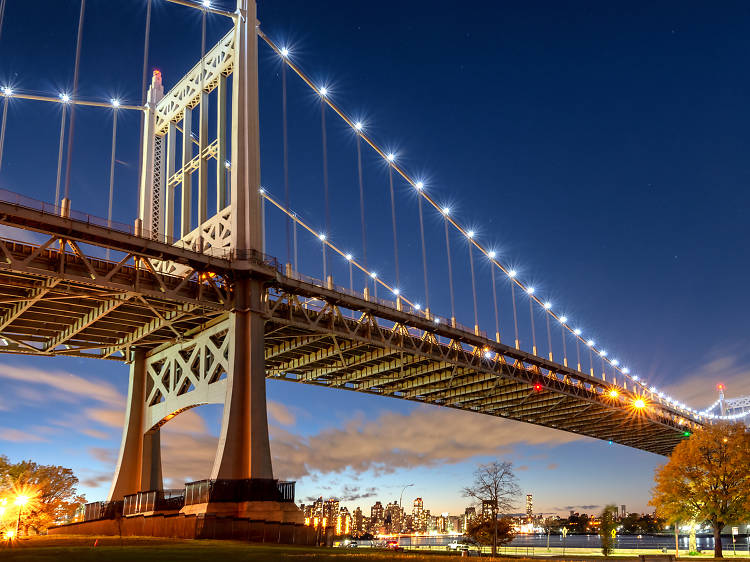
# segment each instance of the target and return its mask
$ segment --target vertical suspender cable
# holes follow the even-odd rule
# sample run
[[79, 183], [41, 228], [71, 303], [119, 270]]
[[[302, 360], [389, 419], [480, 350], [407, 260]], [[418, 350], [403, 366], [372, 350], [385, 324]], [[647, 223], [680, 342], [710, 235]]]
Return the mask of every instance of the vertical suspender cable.
[[[78, 28], [74, 72], [72, 96], [73, 101], [77, 99], [78, 85], [83, 34], [83, 27], [84, 21], [86, 0], [81, 0]], [[67, 150], [65, 177], [64, 199], [69, 199], [70, 194], [71, 172], [75, 123], [75, 103], [71, 105], [71, 111]]]
[[326, 112], [326, 103], [321, 95], [321, 119], [322, 141], [323, 167], [324, 192], [325, 214], [325, 222], [326, 236], [330, 235], [330, 212], [329, 189], [328, 167], [327, 148]]
[[4, 148], [4, 144], [6, 131], [7, 117], [9, 101], [10, 96], [6, 95], [4, 96], [3, 105], [2, 122], [0, 126], [0, 170], [2, 169], [2, 165]]
[[[4, 99], [3, 108], [2, 123], [0, 131], [0, 169], [2, 169], [3, 152], [5, 135], [9, 100], [9, 96], [7, 94]], [[0, 38], [2, 37], [2, 33], [5, 9], [6, 5], [6, 0], [0, 0]]]
[[549, 360], [551, 361], [553, 360], [552, 341], [551, 337], [550, 320], [550, 315], [548, 312], [545, 314], [546, 318], [546, 326], [547, 330], [548, 342]]
[[353, 291], [353, 265], [351, 259], [347, 261], [349, 261], [349, 281], [350, 281], [349, 285], [350, 291]]
[[62, 111], [59, 141], [58, 162], [57, 166], [56, 187], [54, 203], [55, 205], [59, 205], [60, 201], [61, 177], [62, 171], [62, 163], [64, 152], [65, 129], [66, 123], [67, 104], [62, 104]]
[[364, 196], [362, 160], [361, 147], [361, 136], [358, 132], [357, 137], [357, 157], [358, 177], [360, 201], [361, 227], [362, 244], [363, 252], [363, 263], [366, 270], [368, 268], [367, 255], [366, 230]]
[[537, 349], [535, 335], [535, 327], [533, 305], [534, 300], [529, 293], [529, 306], [531, 327], [532, 339], [532, 353], [537, 356]]
[[566, 339], [566, 331], [565, 326], [561, 321], [561, 333], [562, 337], [563, 355], [563, 362], [564, 366], [568, 366], [567, 358]]
[[577, 335], [576, 337], [576, 342], [577, 362], [577, 369], [580, 373], [581, 372], [581, 368], [580, 349], [580, 339]]
[[514, 324], [515, 338], [515, 345], [516, 349], [520, 349], [519, 334], [517, 312], [515, 293], [515, 282], [511, 280], [511, 285], [512, 303]]
[[[150, 39], [151, 16], [152, 8], [152, 0], [148, 0], [147, 5], [144, 41], [142, 73], [141, 105], [145, 107], [147, 91], [147, 77], [148, 59]], [[145, 112], [141, 111], [140, 120], [140, 124], [139, 143], [142, 143], [145, 129]], [[142, 176], [143, 158], [143, 150], [139, 150], [138, 179], [139, 183]], [[139, 216], [141, 210], [139, 208]], [[139, 203], [141, 199], [139, 196]]]
[[[286, 62], [282, 62], [282, 126], [284, 182], [285, 206], [288, 211], [290, 207], [290, 194], [288, 164], [288, 141], [287, 118], [287, 93]], [[287, 263], [291, 263], [291, 218], [287, 213], [286, 218], [286, 235], [287, 257]]]
[[594, 377], [593, 357], [592, 347], [590, 346], [589, 345], [589, 349], [590, 369], [590, 377]]
[[294, 268], [295, 272], [298, 272], [298, 255], [297, 232], [297, 223], [296, 219], [293, 223], [293, 241], [294, 263]]
[[396, 287], [400, 290], [400, 279], [399, 266], [398, 251], [397, 230], [396, 219], [395, 198], [393, 182], [393, 169], [390, 163], [388, 167], [389, 177], [389, 184], [391, 204], [392, 227], [393, 233], [394, 256]]
[[446, 248], [448, 267], [451, 309], [451, 325], [454, 326], [456, 322], [455, 317], [455, 306], [453, 282], [453, 278], [451, 257], [449, 236], [448, 221], [446, 216], [444, 219], [445, 232]]
[[423, 219], [422, 200], [422, 196], [418, 194], [418, 205], [419, 219], [421, 242], [422, 257], [425, 295], [425, 311], [429, 319], [430, 304], [429, 301], [429, 295], [428, 278], [426, 256], [426, 250]]
[[479, 335], [478, 313], [477, 300], [477, 295], [476, 288], [474, 267], [473, 252], [473, 243], [470, 239], [468, 245], [469, 249], [470, 267], [471, 272], [472, 290], [473, 301], [474, 311], [474, 330], [476, 335]]
[[501, 341], [500, 337], [499, 324], [499, 314], [497, 298], [496, 289], [495, 268], [494, 263], [490, 262], [490, 268], [492, 285], [493, 299], [495, 320], [496, 336], [496, 340], [499, 344]]
[[2, 37], [2, 33], [4, 17], [5, 10], [6, 4], [6, 0], [0, 0], [0, 40]]
[[[118, 109], [115, 107], [113, 115], [113, 125], [112, 134], [111, 153], [109, 187], [108, 209], [107, 222], [108, 227], [111, 227], [113, 201], [114, 179], [116, 148], [117, 125], [118, 117]], [[106, 259], [109, 259], [110, 255], [110, 249], [107, 247], [106, 255]]]
[[326, 248], [327, 246], [324, 240], [322, 240], [322, 253], [323, 275], [323, 280], [327, 287], [328, 282], [327, 279], [328, 276], [327, 273], [327, 263]]

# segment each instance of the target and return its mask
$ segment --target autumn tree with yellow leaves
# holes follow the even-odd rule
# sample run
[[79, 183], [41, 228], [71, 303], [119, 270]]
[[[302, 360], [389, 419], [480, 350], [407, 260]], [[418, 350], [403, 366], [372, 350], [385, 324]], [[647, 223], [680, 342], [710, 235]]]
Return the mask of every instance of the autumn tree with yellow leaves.
[[667, 464], [657, 470], [651, 505], [655, 507], [658, 515], [675, 524], [688, 523], [692, 520], [711, 522], [714, 538], [714, 557], [722, 558], [721, 531], [726, 525], [735, 525], [747, 520], [750, 514], [750, 434], [744, 424], [716, 423], [697, 431], [674, 449]]

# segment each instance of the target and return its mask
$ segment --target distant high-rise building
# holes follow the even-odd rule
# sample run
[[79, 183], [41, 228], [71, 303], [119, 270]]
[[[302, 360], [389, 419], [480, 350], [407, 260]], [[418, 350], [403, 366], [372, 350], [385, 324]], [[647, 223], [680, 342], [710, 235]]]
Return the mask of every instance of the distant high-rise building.
[[621, 517], [624, 518], [628, 515], [627, 514], [626, 505], [622, 505], [620, 506], [621, 510]]
[[533, 498], [532, 494], [527, 494], [526, 497], [526, 513], [529, 518], [532, 518], [533, 514]]
[[370, 517], [371, 521], [371, 525], [374, 527], [381, 524], [384, 520], [384, 509], [381, 502], [377, 501], [371, 508], [371, 515]]
[[424, 507], [423, 500], [420, 496], [414, 500], [412, 514], [412, 523], [414, 531], [419, 532], [427, 532], [427, 522]]
[[395, 501], [388, 504], [386, 508], [384, 517], [386, 525], [387, 532], [392, 533], [398, 533], [402, 532], [403, 520], [403, 510], [398, 503]]
[[360, 507], [357, 507], [353, 513], [352, 520], [352, 532], [358, 534], [365, 532], [363, 512]]

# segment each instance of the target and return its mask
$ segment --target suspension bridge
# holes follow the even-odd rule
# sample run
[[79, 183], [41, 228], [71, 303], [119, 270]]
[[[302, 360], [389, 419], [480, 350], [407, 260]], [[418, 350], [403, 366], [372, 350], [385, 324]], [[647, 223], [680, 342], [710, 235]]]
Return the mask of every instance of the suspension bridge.
[[[185, 75], [148, 69], [151, 0], [146, 15], [141, 103], [87, 99], [79, 95], [79, 73], [86, 0], [81, 2], [72, 91], [40, 93], [9, 83], [2, 88], [1, 174], [10, 106], [32, 112], [35, 104], [56, 104], [60, 109], [56, 188], [52, 204], [12, 191], [0, 190], [0, 222], [7, 227], [0, 238], [0, 352], [25, 355], [82, 357], [125, 362], [130, 365], [128, 402], [121, 448], [108, 502], [87, 505], [86, 522], [101, 522], [118, 509], [128, 516], [178, 513], [183, 517], [216, 515], [295, 526], [302, 521], [293, 501], [293, 484], [274, 480], [268, 437], [265, 382], [272, 379], [350, 390], [501, 417], [583, 435], [663, 455], [705, 424], [744, 418], [750, 409], [749, 399], [723, 399], [702, 412], [688, 406], [652, 386], [602, 349], [540, 295], [433, 196], [428, 185], [413, 175], [369, 133], [367, 127], [334, 101], [332, 93], [305, 73], [285, 46], [276, 44], [257, 24], [254, 0], [238, 0], [235, 12], [188, 0], [164, 0], [200, 14], [202, 22], [201, 57]], [[225, 405], [219, 443], [210, 479], [187, 484], [178, 494], [165, 493], [161, 474], [160, 427], [189, 408], [212, 403]], [[318, 102], [321, 128], [324, 217], [306, 218], [295, 210], [288, 172], [288, 79], [299, 79]], [[107, 218], [86, 213], [84, 200], [76, 200], [71, 178], [77, 112], [87, 107], [113, 115]], [[276, 189], [261, 185], [259, 89], [259, 51], [262, 47], [279, 60], [282, 84], [283, 184]], [[344, 241], [334, 239], [327, 131], [332, 118], [352, 133], [361, 229]], [[375, 156], [387, 181], [394, 253], [385, 273], [367, 262], [366, 150]], [[112, 208], [126, 196], [114, 194], [119, 114], [133, 112], [141, 118], [139, 182], [127, 191], [139, 208], [132, 224], [115, 223]], [[408, 213], [419, 243], [420, 288], [404, 289], [398, 214]], [[454, 273], [458, 252], [467, 257], [473, 307], [456, 309]], [[213, 47], [206, 44], [206, 20], [211, 17], [226, 23], [227, 32]], [[443, 252], [447, 266], [446, 279], [430, 274], [427, 253]], [[430, 301], [436, 285], [447, 286], [447, 302]], [[480, 324], [480, 311], [490, 309], [494, 320], [487, 332]], [[393, 184], [409, 186], [410, 200], [402, 205]], [[490, 280], [480, 281], [478, 261], [489, 264]], [[267, 253], [271, 236], [283, 255], [281, 259]], [[361, 259], [350, 252], [357, 237]]]

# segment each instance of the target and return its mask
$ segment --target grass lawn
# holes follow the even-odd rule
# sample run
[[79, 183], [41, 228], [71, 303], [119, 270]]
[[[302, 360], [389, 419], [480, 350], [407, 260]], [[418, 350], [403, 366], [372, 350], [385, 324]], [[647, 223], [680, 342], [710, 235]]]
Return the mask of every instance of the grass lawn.
[[[206, 562], [305, 562], [309, 561], [358, 562], [392, 560], [409, 560], [415, 562], [446, 562], [460, 557], [457, 553], [437, 552], [432, 553], [409, 551], [399, 553], [367, 549], [319, 548], [252, 544], [234, 541], [185, 540], [141, 537], [125, 537], [121, 543], [117, 537], [46, 536], [20, 540], [11, 546], [0, 543], [0, 562], [60, 561], [64, 562], [91, 561], [103, 562], [138, 561], [170, 562], [175, 561]], [[484, 555], [483, 560], [500, 560], [516, 562], [530, 562], [529, 558], [516, 557], [494, 558]], [[566, 553], [566, 559], [596, 561], [594, 557]], [[749, 561], [738, 557], [731, 562]], [[545, 559], [556, 559], [554, 555]], [[701, 562], [708, 560], [700, 557]]]

